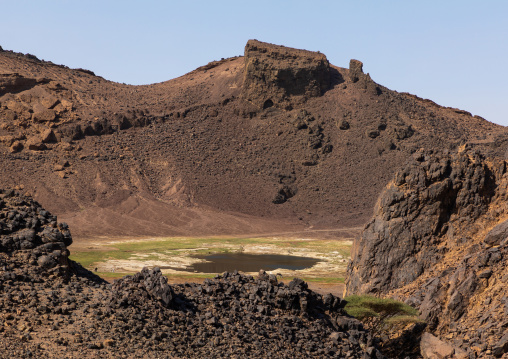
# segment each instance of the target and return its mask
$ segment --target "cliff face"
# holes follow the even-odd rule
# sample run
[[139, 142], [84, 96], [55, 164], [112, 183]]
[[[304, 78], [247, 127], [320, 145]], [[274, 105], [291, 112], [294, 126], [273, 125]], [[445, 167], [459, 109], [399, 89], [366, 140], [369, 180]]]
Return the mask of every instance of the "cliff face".
[[450, 153], [416, 153], [406, 166], [396, 174], [394, 179], [380, 195], [372, 220], [366, 225], [361, 237], [354, 244], [352, 259], [348, 269], [346, 294], [361, 293], [393, 296], [419, 308], [422, 317], [429, 325], [430, 329], [450, 340], [455, 345], [483, 355], [489, 350], [499, 356], [507, 350], [505, 333], [508, 322], [508, 304], [504, 289], [508, 282], [507, 268], [508, 260], [508, 225], [504, 221], [508, 214], [506, 202], [508, 179], [505, 161], [486, 158], [477, 152], [465, 151]]
[[307, 98], [320, 96], [331, 87], [330, 65], [325, 55], [319, 53], [269, 44], [250, 39], [245, 48], [245, 60], [244, 81], [242, 89], [242, 97], [260, 108], [268, 108], [273, 106], [291, 109], [293, 104], [303, 103]]

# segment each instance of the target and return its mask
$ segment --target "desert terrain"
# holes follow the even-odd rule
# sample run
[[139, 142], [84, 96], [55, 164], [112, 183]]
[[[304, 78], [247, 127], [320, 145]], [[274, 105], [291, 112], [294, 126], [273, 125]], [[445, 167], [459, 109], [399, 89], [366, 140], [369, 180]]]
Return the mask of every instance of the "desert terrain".
[[[361, 61], [352, 59], [346, 68], [331, 65], [324, 54], [249, 40], [242, 56], [212, 62], [178, 78], [151, 85], [134, 86], [111, 82], [85, 69], [75, 69], [0, 48], [0, 212], [0, 316], [0, 347], [7, 357], [260, 357], [275, 355], [283, 357], [409, 358], [484, 358], [508, 356], [506, 276], [506, 155], [508, 136], [506, 128], [459, 109], [441, 106], [430, 100], [386, 88], [364, 73]], [[308, 268], [205, 273], [188, 269], [207, 260], [199, 257], [218, 253], [240, 255], [279, 255], [307, 257], [317, 262]], [[365, 300], [377, 304], [354, 311], [352, 305]]]

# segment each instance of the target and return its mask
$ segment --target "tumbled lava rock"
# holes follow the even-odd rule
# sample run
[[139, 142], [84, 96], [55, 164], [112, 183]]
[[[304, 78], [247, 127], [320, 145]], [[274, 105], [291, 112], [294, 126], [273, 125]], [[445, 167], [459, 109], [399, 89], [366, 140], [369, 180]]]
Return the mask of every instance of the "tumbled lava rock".
[[67, 246], [72, 245], [72, 238], [68, 226], [64, 223], [57, 223], [57, 218], [45, 210], [35, 201], [12, 190], [0, 190], [0, 252], [15, 256], [23, 254], [39, 264], [39, 270], [55, 270], [63, 273], [69, 270]]
[[288, 285], [278, 282], [276, 276], [261, 271], [257, 278], [236, 272], [219, 275], [200, 284], [192, 283], [170, 286], [159, 268], [144, 268], [140, 273], [117, 280], [111, 285], [68, 258], [69, 252], [67, 247], [72, 241], [68, 228], [32, 200], [12, 191], [0, 191], [0, 324], [0, 357], [35, 357], [39, 358], [86, 357], [152, 358], [167, 357], [190, 358], [236, 358], [240, 357], [259, 358], [273, 357], [290, 358], [383, 358], [371, 344], [373, 339], [358, 320], [346, 317], [343, 310], [344, 302], [330, 294], [323, 296], [310, 290], [302, 279], [293, 279]]
[[130, 301], [132, 300], [131, 295], [134, 290], [138, 291], [142, 289], [148, 294], [142, 299], [152, 298], [161, 302], [164, 307], [168, 307], [172, 304], [173, 296], [173, 291], [167, 282], [167, 278], [162, 276], [161, 270], [157, 267], [152, 270], [145, 268], [140, 272], [132, 276], [128, 276], [114, 282], [113, 287], [113, 291], [115, 294], [115, 300], [117, 305], [129, 305]]

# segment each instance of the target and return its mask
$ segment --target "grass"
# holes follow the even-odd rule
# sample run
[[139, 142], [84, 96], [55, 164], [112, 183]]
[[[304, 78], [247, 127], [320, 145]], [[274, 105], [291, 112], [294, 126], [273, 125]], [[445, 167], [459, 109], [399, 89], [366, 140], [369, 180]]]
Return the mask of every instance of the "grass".
[[345, 298], [347, 303], [344, 309], [350, 315], [362, 321], [364, 321], [375, 318], [380, 320], [383, 324], [387, 324], [391, 325], [405, 322], [408, 323], [422, 322], [418, 317], [419, 313], [415, 308], [401, 302], [387, 298], [381, 298], [365, 295], [354, 295]]
[[[185, 258], [195, 255], [214, 253], [244, 252], [246, 250], [250, 253], [257, 252], [261, 247], [264, 252], [302, 256], [307, 256], [307, 253], [314, 253], [337, 269], [330, 271], [319, 269], [308, 271], [299, 276], [306, 282], [327, 285], [343, 284], [346, 264], [344, 260], [350, 256], [351, 242], [335, 240], [303, 239], [263, 237], [249, 238], [218, 237], [206, 238], [172, 237], [168, 238], [126, 240], [122, 242], [103, 242], [93, 248], [79, 251], [72, 251], [70, 258], [89, 270], [99, 269], [98, 275], [108, 280], [112, 280], [133, 273], [119, 268], [119, 272], [112, 272], [104, 271], [102, 264], [114, 260], [136, 261], [140, 263], [140, 267], [146, 265], [142, 262], [167, 261], [171, 258]], [[183, 272], [168, 275], [169, 280], [197, 281], [207, 278], [213, 278], [215, 274]], [[294, 276], [285, 276], [282, 281], [289, 282]]]
[[82, 252], [75, 252], [71, 254], [69, 258], [79, 263], [86, 268], [90, 268], [93, 264], [106, 261], [110, 259], [128, 259], [133, 253], [129, 253], [117, 251], [84, 251]]
[[385, 319], [385, 323], [390, 325], [401, 324], [419, 323], [423, 323], [424, 321], [416, 316], [398, 315], [395, 316], [390, 318]]
[[[222, 253], [243, 251], [244, 245], [270, 245], [282, 248], [287, 248], [289, 253], [299, 255], [305, 254], [303, 252], [291, 253], [291, 249], [303, 249], [315, 251], [328, 255], [334, 255], [338, 254], [345, 258], [349, 256], [351, 244], [334, 240], [319, 240], [299, 241], [288, 239], [261, 238], [166, 238], [154, 240], [141, 240], [121, 242], [110, 244], [110, 249], [73, 252], [70, 257], [73, 260], [88, 268], [92, 266], [96, 263], [103, 262], [113, 259], [122, 260], [137, 260], [141, 261], [158, 259], [158, 255], [182, 255], [182, 252], [192, 252], [192, 254]], [[146, 256], [136, 256], [136, 254], [142, 254]]]

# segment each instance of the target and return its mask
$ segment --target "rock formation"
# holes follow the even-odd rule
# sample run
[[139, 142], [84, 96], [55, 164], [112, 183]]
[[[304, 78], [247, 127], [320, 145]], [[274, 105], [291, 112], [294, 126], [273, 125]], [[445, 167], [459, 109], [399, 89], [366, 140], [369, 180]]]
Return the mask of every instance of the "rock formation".
[[451, 153], [417, 152], [403, 169], [399, 171], [380, 196], [372, 220], [366, 225], [361, 237], [354, 244], [352, 260], [348, 268], [347, 293], [364, 293], [393, 296], [418, 308], [429, 329], [447, 339], [456, 347], [473, 355], [501, 357], [507, 350], [508, 300], [505, 289], [508, 282], [508, 242], [505, 218], [508, 214], [506, 203], [508, 180], [506, 162], [499, 159], [486, 158], [478, 152], [465, 150]]
[[245, 62], [244, 79], [241, 96], [258, 107], [265, 109], [273, 106], [291, 109], [293, 104], [304, 102], [308, 98], [321, 96], [331, 85], [330, 65], [324, 54], [274, 45], [254, 40], [249, 40], [245, 48]]
[[5, 262], [9, 261], [10, 266], [17, 262], [20, 267], [24, 264], [31, 264], [30, 269], [33, 274], [47, 275], [52, 274], [65, 276], [69, 274], [68, 246], [72, 243], [72, 239], [68, 227], [65, 223], [57, 223], [56, 218], [30, 198], [18, 195], [14, 190], [0, 190], [0, 254]]
[[158, 268], [148, 269], [108, 284], [68, 258], [67, 246], [73, 243], [68, 228], [34, 201], [13, 191], [2, 191], [0, 193], [0, 324], [0, 356], [50, 358], [73, 357], [133, 357], [156, 358], [163, 356], [188, 357], [239, 357], [264, 358], [271, 356], [298, 358], [314, 357], [319, 358], [384, 358], [372, 344], [372, 338], [359, 321], [346, 316], [343, 310], [344, 302], [331, 294], [323, 296], [308, 289], [307, 284], [296, 278], [286, 285], [262, 270], [257, 278], [236, 272], [219, 275], [200, 284], [195, 283], [170, 286]]

